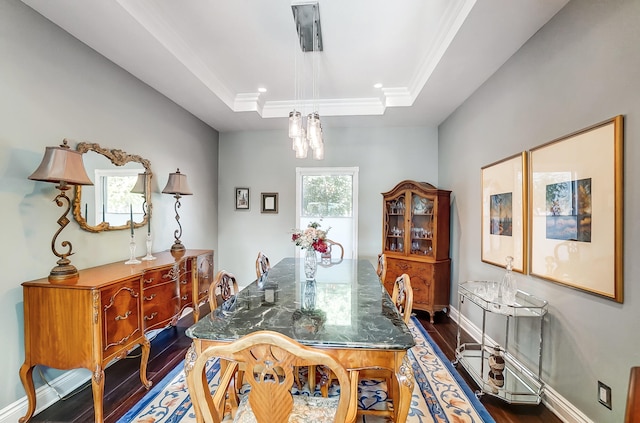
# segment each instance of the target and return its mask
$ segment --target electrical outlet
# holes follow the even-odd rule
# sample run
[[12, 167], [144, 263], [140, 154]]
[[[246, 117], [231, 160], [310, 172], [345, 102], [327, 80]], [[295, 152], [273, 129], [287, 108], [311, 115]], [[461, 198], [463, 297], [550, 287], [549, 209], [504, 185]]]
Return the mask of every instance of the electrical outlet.
[[612, 409], [611, 398], [611, 388], [603, 383], [599, 381], [598, 382], [598, 399], [601, 404], [610, 409]]

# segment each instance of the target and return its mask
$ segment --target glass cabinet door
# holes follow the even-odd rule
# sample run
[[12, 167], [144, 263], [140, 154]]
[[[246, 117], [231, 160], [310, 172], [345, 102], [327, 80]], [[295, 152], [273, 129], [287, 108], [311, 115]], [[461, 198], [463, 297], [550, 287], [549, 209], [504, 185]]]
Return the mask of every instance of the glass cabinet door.
[[433, 257], [434, 253], [434, 199], [413, 193], [411, 195], [411, 205], [410, 250], [410, 254], [415, 255], [429, 256]]
[[386, 235], [384, 249], [388, 251], [404, 253], [406, 247], [404, 242], [405, 232], [405, 217], [406, 205], [405, 196], [404, 194], [398, 197], [386, 201], [385, 208], [386, 206], [385, 233]]

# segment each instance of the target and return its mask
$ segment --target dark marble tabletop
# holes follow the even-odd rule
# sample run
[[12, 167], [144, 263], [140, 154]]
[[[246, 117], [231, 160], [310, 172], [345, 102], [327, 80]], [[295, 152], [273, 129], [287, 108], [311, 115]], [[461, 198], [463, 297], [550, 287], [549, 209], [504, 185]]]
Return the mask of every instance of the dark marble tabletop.
[[231, 341], [258, 330], [272, 330], [293, 338], [306, 345], [339, 348], [395, 349], [407, 349], [415, 345], [412, 336], [379, 280], [371, 263], [365, 260], [344, 260], [338, 264], [327, 266], [318, 265], [315, 281], [305, 281], [302, 259], [286, 258], [270, 269], [265, 278], [255, 281], [245, 288], [232, 300], [222, 305], [189, 328], [186, 333], [192, 338]]

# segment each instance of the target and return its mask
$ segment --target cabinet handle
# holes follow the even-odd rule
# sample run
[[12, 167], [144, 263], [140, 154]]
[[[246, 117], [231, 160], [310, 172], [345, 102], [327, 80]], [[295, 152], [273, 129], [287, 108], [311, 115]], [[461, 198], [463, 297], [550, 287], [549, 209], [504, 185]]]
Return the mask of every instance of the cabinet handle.
[[153, 300], [156, 296], [158, 294], [154, 293], [148, 297], [146, 297], [145, 295], [144, 300], [148, 301]]
[[186, 301], [188, 299], [188, 295], [185, 295], [181, 297], [181, 300]]
[[181, 280], [180, 283], [180, 284], [184, 285], [188, 285], [186, 284], [188, 283], [186, 279], [185, 280]]
[[145, 284], [149, 284], [153, 282], [154, 278], [149, 278], [151, 279], [143, 279], [143, 283]]
[[145, 321], [149, 321], [154, 319], [157, 314], [157, 312], [153, 312], [150, 316], [145, 316], [144, 319]]
[[132, 313], [129, 309], [123, 316], [119, 315], [118, 314], [115, 318], [116, 321], [123, 320], [127, 319], [131, 314]]

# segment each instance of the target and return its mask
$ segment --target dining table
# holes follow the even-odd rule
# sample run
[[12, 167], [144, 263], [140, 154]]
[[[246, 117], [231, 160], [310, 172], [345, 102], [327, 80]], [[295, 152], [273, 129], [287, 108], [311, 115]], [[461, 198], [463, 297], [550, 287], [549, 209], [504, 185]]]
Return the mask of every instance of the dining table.
[[[190, 374], [189, 370], [201, 352], [210, 346], [229, 343], [255, 331], [266, 330], [278, 332], [306, 346], [321, 349], [329, 353], [348, 370], [357, 372], [364, 369], [385, 369], [391, 372], [389, 392], [393, 407], [383, 412], [390, 415], [395, 422], [406, 422], [414, 385], [413, 371], [406, 352], [415, 344], [413, 337], [377, 275], [371, 261], [360, 259], [348, 259], [318, 267], [314, 280], [306, 279], [303, 258], [288, 257], [281, 260], [258, 279], [242, 289], [234, 296], [187, 329], [186, 333], [193, 341], [185, 360], [186, 379], [203, 376]], [[199, 405], [193, 403], [197, 421], [202, 421]]]

